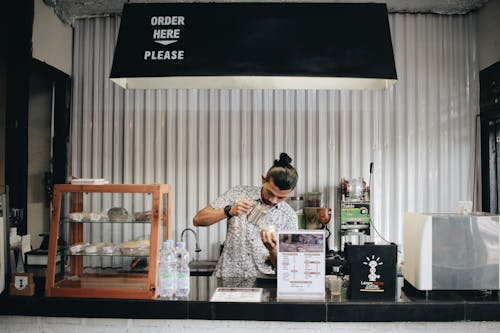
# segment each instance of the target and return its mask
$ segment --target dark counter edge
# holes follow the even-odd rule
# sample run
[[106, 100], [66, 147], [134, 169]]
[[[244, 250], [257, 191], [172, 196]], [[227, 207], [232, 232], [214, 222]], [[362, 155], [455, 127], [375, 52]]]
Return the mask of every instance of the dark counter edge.
[[500, 302], [445, 302], [441, 301], [409, 302], [275, 302], [249, 303], [214, 303], [206, 301], [187, 301], [108, 299], [66, 298], [54, 298], [39, 296], [9, 296], [4, 293], [0, 297], [0, 315], [40, 316], [55, 317], [112, 318], [147, 319], [190, 319], [223, 320], [281, 321], [298, 322], [413, 322], [425, 321], [432, 322], [468, 321], [500, 321]]

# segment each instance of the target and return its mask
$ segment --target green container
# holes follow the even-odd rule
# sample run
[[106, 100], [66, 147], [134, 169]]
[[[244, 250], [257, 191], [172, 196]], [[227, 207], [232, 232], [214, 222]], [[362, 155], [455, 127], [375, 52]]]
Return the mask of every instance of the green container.
[[300, 212], [300, 214], [298, 211], [297, 216], [297, 221], [298, 229], [304, 229], [304, 214]]

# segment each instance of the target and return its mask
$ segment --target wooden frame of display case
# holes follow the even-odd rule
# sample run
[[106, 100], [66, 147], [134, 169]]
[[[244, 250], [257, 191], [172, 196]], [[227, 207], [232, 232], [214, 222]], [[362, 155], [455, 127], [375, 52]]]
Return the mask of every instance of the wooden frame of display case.
[[[54, 186], [52, 215], [51, 219], [48, 258], [46, 276], [45, 295], [52, 297], [116, 298], [151, 299], [158, 297], [157, 284], [157, 265], [160, 241], [160, 213], [164, 229], [164, 239], [170, 239], [171, 193], [171, 186], [167, 184], [123, 184], [101, 185], [84, 185], [58, 184]], [[69, 256], [69, 265], [70, 275], [78, 279], [69, 279], [65, 278], [56, 282], [56, 259], [58, 247], [58, 239], [61, 223], [61, 204], [63, 193], [70, 193], [71, 197], [70, 212], [83, 212], [83, 193], [143, 193], [152, 195], [151, 202], [149, 265], [147, 273], [143, 274], [115, 274], [111, 275], [99, 274], [83, 274], [83, 256]], [[83, 223], [70, 223], [69, 230], [70, 245], [83, 241]], [[166, 207], [163, 207], [163, 195], [166, 195]]]

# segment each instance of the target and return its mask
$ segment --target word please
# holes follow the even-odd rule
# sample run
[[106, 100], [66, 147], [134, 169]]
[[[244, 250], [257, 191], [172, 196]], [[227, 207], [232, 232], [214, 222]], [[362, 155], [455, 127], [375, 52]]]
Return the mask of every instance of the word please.
[[184, 50], [179, 50], [165, 51], [159, 50], [161, 51], [145, 51], [144, 54], [144, 60], [183, 60], [184, 58]]

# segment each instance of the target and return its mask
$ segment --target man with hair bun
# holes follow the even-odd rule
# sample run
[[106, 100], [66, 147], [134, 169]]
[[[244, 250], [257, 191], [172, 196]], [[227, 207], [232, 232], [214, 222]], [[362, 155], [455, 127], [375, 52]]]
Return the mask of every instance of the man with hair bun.
[[[215, 276], [221, 278], [237, 277], [242, 278], [252, 278], [260, 275], [275, 274], [277, 262], [277, 246], [276, 233], [267, 231], [273, 227], [275, 231], [292, 230], [297, 230], [297, 216], [295, 212], [285, 201], [296, 186], [298, 178], [297, 170], [291, 165], [292, 159], [285, 153], [281, 153], [279, 159], [274, 162], [265, 175], [262, 175], [262, 186], [234, 186], [197, 213], [193, 219], [194, 226], [208, 226], [227, 219], [227, 232], [223, 250], [215, 269]], [[269, 211], [258, 224], [249, 222], [247, 216], [255, 205], [261, 205]]]

